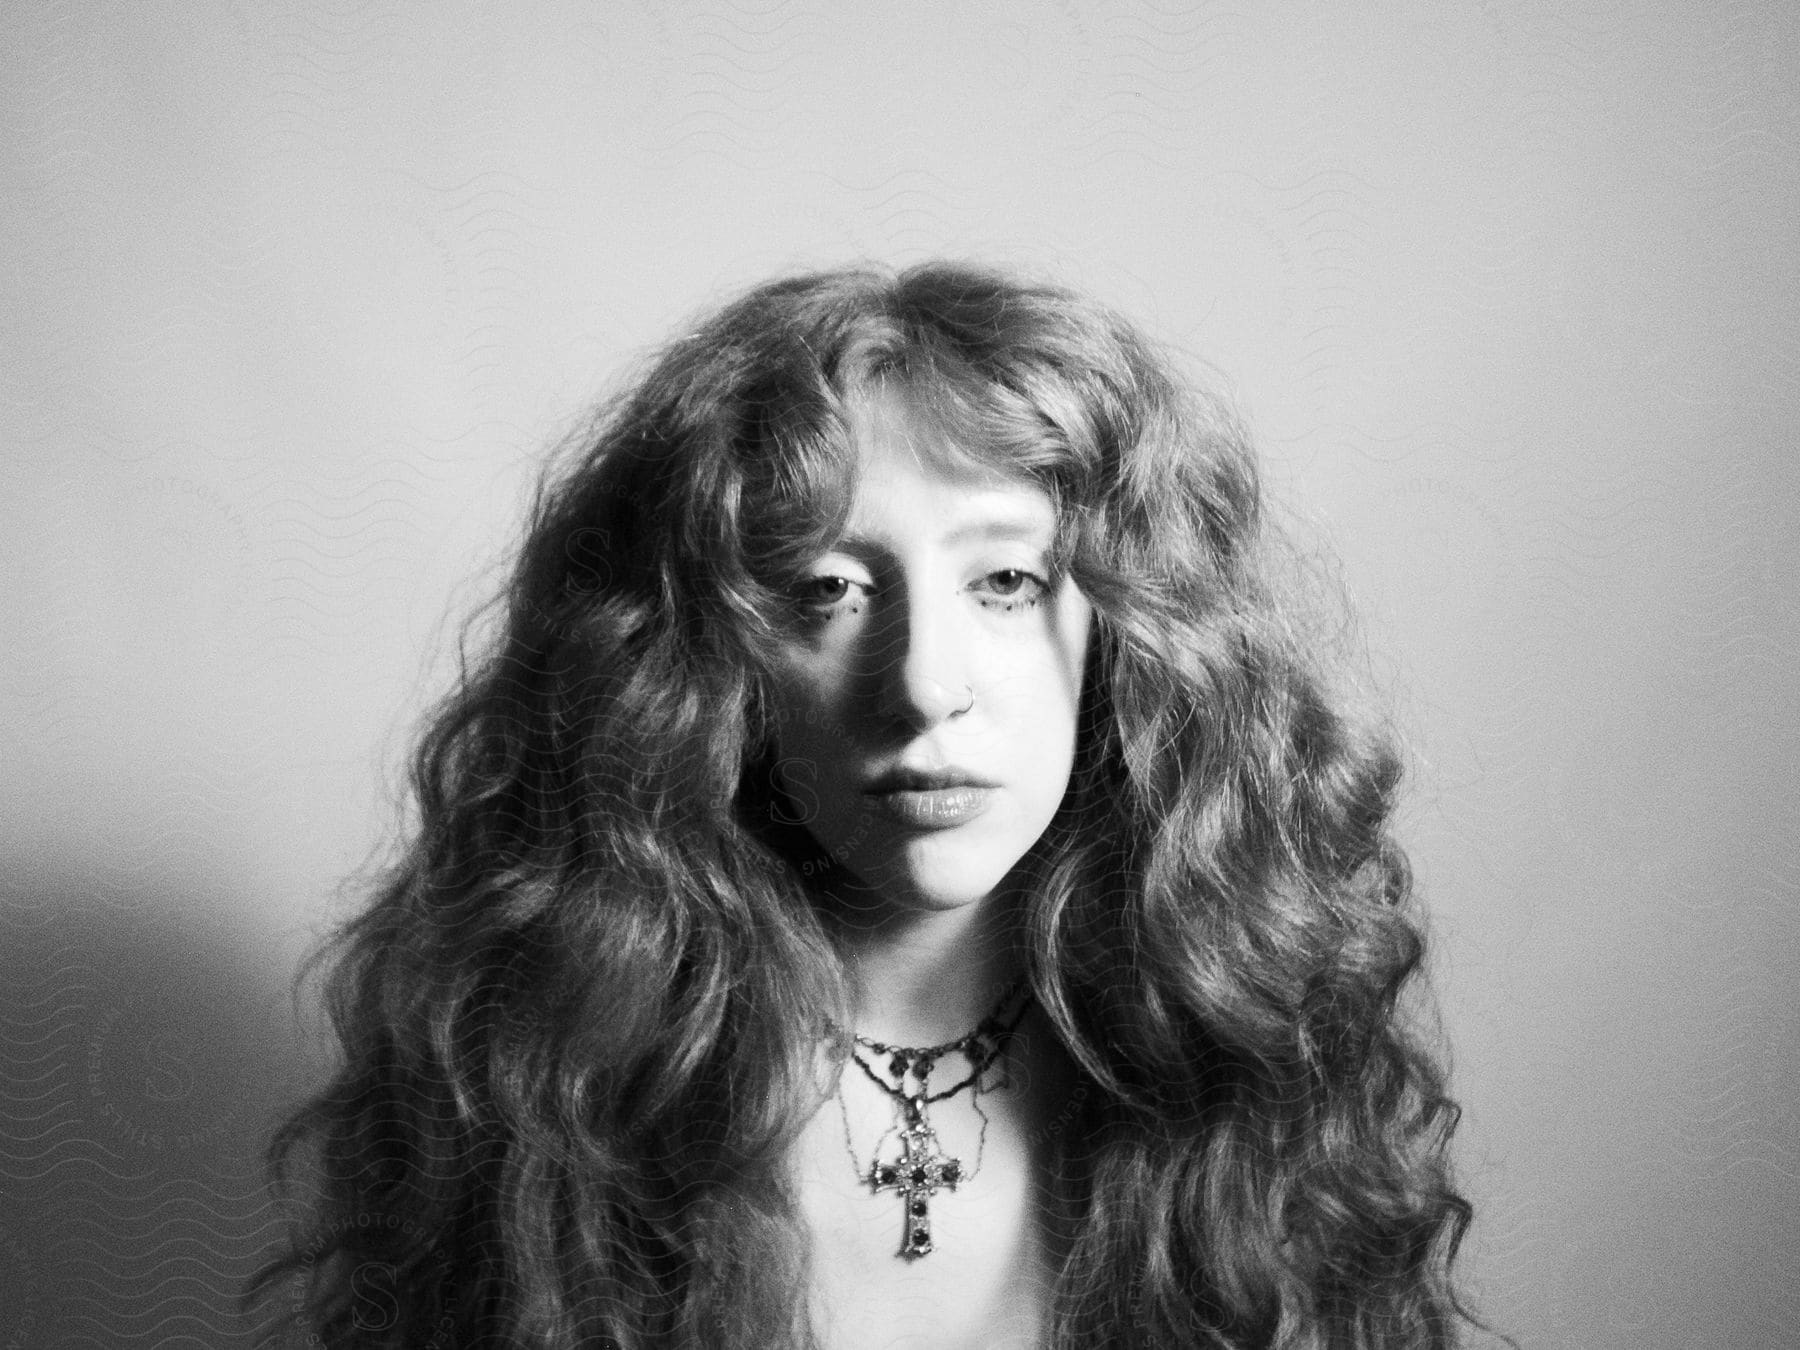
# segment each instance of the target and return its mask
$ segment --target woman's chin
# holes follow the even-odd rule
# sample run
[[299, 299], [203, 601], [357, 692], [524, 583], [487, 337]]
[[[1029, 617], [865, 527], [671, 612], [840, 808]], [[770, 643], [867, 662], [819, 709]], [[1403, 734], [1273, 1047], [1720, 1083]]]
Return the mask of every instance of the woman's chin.
[[911, 851], [898, 857], [852, 860], [851, 869], [869, 890], [894, 909], [919, 912], [949, 912], [979, 904], [991, 896], [1004, 880], [1009, 868], [980, 859], [928, 854], [922, 858]]

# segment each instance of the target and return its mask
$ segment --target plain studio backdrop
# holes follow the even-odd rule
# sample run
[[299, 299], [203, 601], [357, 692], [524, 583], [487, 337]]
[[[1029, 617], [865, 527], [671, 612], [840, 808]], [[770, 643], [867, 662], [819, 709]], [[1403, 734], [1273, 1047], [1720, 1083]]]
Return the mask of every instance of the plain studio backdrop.
[[505, 5], [10, 3], [0, 19], [1, 862], [0, 1346], [232, 1345], [232, 1292], [277, 1230], [256, 1162], [272, 1114], [318, 1077], [324, 1057], [287, 998], [298, 959], [358, 894], [338, 884], [382, 849], [409, 730], [445, 677], [461, 618], [493, 588], [541, 454], [649, 346], [734, 287], [792, 267], [949, 254], [1011, 262], [1103, 296], [1217, 376], [1254, 426], [1283, 510], [1334, 556], [1413, 754], [1404, 836], [1415, 857], [1464, 1118], [1461, 1171], [1479, 1212], [1465, 1256], [1478, 1306], [1532, 1350], [1774, 1350], [1800, 1343], [1800, 1040], [1795, 786], [1800, 360], [1800, 10], [1784, 0], [1721, 4], [1517, 2], [842, 4], [787, 0]]

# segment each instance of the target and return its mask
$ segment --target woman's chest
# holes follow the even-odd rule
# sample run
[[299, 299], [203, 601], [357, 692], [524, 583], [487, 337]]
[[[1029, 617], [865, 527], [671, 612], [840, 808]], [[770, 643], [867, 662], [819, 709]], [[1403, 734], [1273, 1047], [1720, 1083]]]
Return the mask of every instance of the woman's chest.
[[1061, 1252], [1049, 1137], [1036, 1120], [1042, 1113], [1041, 1092], [1015, 1089], [949, 1099], [929, 1108], [929, 1135], [907, 1134], [904, 1113], [875, 1093], [859, 1092], [847, 1077], [844, 1088], [815, 1114], [798, 1143], [793, 1160], [798, 1204], [812, 1240], [810, 1303], [815, 1327], [826, 1347], [930, 1347], [935, 1350], [1038, 1346], [1044, 1338]]
[[[826, 1137], [803, 1142], [797, 1198], [813, 1244], [809, 1304], [823, 1344], [829, 1347], [1032, 1347], [1038, 1345], [1056, 1270], [1049, 1239], [1047, 1200], [1022, 1157], [990, 1138], [979, 1161], [960, 1159], [966, 1169], [954, 1187], [899, 1176], [900, 1185], [876, 1189], [867, 1180], [867, 1155], [855, 1170], [840, 1129], [818, 1131]], [[922, 1231], [928, 1234], [929, 1254], [908, 1256], [903, 1250]], [[827, 1126], [839, 1125], [835, 1102], [819, 1114]]]

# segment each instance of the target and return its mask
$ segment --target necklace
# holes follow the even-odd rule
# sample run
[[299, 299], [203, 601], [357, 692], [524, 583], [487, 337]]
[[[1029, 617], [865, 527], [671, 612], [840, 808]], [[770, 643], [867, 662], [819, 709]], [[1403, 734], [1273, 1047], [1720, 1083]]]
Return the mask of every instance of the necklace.
[[[929, 1201], [940, 1190], [954, 1190], [975, 1173], [942, 1149], [928, 1115], [928, 1108], [971, 1088], [978, 1097], [981, 1079], [1002, 1054], [1031, 1001], [1029, 991], [1020, 999], [1021, 982], [1010, 986], [975, 1030], [955, 1040], [930, 1047], [893, 1046], [856, 1034], [851, 1039], [850, 1056], [866, 1077], [894, 1102], [899, 1113], [899, 1125], [884, 1134], [866, 1171], [857, 1159], [850, 1139], [848, 1111], [839, 1095], [844, 1117], [846, 1146], [859, 1177], [875, 1192], [896, 1190], [904, 1204], [905, 1237], [899, 1254], [908, 1258], [922, 1257], [932, 1252]], [[933, 1093], [929, 1077], [938, 1061], [952, 1054], [962, 1054], [972, 1070], [950, 1087]], [[887, 1138], [898, 1133], [899, 1155], [885, 1160], [880, 1155]], [[863, 1056], [862, 1051], [887, 1059], [885, 1076]], [[975, 1103], [983, 1124], [975, 1168], [984, 1152], [987, 1117]], [[1011, 1016], [1002, 1021], [1002, 1013], [1017, 1000]]]

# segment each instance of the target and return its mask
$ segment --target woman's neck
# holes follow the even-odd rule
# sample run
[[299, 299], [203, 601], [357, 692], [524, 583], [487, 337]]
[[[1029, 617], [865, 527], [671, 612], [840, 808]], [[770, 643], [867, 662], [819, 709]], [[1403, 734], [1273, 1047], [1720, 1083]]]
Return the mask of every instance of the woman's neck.
[[1000, 891], [975, 904], [941, 911], [899, 909], [867, 891], [843, 888], [828, 912], [845, 956], [855, 999], [855, 1032], [897, 1045], [925, 1046], [957, 1039], [976, 1028], [1024, 972], [1017, 907], [1013, 896]]

